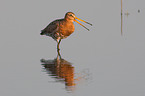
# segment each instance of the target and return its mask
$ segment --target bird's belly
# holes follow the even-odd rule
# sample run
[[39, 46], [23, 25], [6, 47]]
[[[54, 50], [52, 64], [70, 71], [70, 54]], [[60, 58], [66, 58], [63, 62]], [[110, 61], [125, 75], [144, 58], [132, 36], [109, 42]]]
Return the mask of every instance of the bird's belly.
[[61, 32], [61, 36], [63, 39], [68, 37], [69, 36], [73, 33], [73, 31], [69, 31], [68, 30], [64, 31], [62, 34]]
[[48, 36], [49, 36], [56, 40], [56, 39], [61, 38], [62, 39], [66, 38], [73, 33], [75, 29], [73, 24], [68, 25], [70, 24], [59, 24], [61, 25], [56, 28], [58, 29], [56, 29], [52, 32], [47, 35]]
[[65, 27], [65, 26], [61, 28], [60, 27], [60, 32], [63, 36], [64, 34], [64, 38], [66, 35], [66, 37], [70, 35], [74, 32], [75, 28], [74, 30], [74, 26], [69, 26]]

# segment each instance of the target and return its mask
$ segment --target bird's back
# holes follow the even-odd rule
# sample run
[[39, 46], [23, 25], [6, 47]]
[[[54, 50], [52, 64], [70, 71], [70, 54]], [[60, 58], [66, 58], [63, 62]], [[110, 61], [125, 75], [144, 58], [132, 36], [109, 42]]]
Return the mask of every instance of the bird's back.
[[59, 22], [63, 20], [64, 19], [60, 19], [56, 20], [50, 23], [47, 27], [40, 31], [42, 32], [39, 34], [43, 35], [47, 35], [52, 33], [56, 30], [58, 29], [59, 23]]
[[49, 24], [46, 28], [42, 30], [40, 34], [42, 35], [46, 35], [52, 37], [53, 39], [57, 39], [59, 37], [63, 38], [62, 39], [67, 37], [74, 32], [74, 27], [73, 22], [68, 22], [64, 20], [66, 19], [58, 19], [54, 21]]

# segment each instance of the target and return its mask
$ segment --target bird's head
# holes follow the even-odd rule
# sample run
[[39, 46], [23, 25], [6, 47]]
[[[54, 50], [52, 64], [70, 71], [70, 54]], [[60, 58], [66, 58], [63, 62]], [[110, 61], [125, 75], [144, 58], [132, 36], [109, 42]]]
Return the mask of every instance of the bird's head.
[[65, 19], [69, 21], [74, 22], [75, 21], [76, 22], [85, 28], [89, 31], [89, 29], [87, 28], [79, 22], [77, 20], [81, 21], [88, 24], [92, 26], [92, 24], [85, 21], [81, 19], [78, 18], [78, 16], [77, 18], [73, 12], [67, 12], [65, 15]]
[[74, 21], [76, 16], [75, 15], [73, 12], [67, 12], [65, 15], [65, 19], [68, 20], [72, 21], [73, 22]]

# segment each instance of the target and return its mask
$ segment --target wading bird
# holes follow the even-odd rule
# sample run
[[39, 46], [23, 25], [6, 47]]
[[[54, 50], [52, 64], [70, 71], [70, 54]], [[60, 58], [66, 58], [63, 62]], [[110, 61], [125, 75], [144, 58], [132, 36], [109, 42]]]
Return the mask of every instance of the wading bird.
[[53, 39], [57, 41], [57, 49], [58, 53], [60, 49], [59, 50], [59, 45], [61, 41], [61, 39], [63, 39], [67, 37], [73, 33], [75, 29], [73, 22], [75, 21], [76, 22], [85, 28], [89, 31], [89, 29], [87, 28], [79, 22], [76, 20], [79, 20], [88, 24], [92, 26], [93, 25], [89, 23], [76, 17], [74, 13], [72, 12], [68, 12], [64, 15], [66, 16], [62, 19], [59, 19], [55, 20], [48, 25], [47, 27], [42, 30], [40, 34], [43, 35], [49, 36], [53, 38]]

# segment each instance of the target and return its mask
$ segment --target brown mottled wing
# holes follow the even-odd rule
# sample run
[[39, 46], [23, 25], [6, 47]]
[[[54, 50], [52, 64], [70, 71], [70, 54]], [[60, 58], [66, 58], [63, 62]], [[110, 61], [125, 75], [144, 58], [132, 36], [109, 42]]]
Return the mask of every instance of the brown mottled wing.
[[51, 33], [55, 30], [57, 29], [58, 25], [59, 21], [58, 23], [59, 20], [54, 20], [56, 21], [51, 22], [46, 28], [42, 30], [40, 34], [43, 35], [45, 35]]

